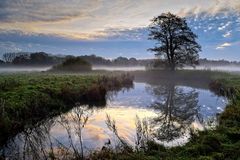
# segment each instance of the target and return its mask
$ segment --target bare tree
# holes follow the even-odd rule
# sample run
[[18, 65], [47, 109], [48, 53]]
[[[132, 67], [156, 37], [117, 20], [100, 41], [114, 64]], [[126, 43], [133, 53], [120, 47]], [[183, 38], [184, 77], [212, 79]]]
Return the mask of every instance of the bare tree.
[[183, 64], [187, 64], [192, 65], [197, 64], [199, 57], [197, 52], [201, 51], [201, 47], [196, 41], [197, 36], [194, 34], [188, 26], [185, 18], [182, 18], [170, 13], [164, 13], [159, 16], [154, 18], [151, 20], [152, 22], [149, 27], [150, 32], [149, 37], [149, 39], [158, 41], [157, 42], [155, 48], [151, 48], [148, 50], [155, 52], [156, 52], [155, 56], [157, 56], [161, 59], [165, 60], [167, 67], [171, 69], [171, 70], [175, 70], [177, 66], [182, 66]]
[[2, 55], [2, 59], [7, 63], [11, 63], [16, 59], [14, 58], [21, 57], [22, 57], [26, 59], [29, 55], [27, 54], [29, 53], [23, 52], [19, 52], [15, 53], [17, 52], [14, 52], [10, 53], [6, 53]]
[[16, 53], [6, 53], [2, 55], [2, 58], [5, 62], [10, 63], [12, 62], [17, 55]]

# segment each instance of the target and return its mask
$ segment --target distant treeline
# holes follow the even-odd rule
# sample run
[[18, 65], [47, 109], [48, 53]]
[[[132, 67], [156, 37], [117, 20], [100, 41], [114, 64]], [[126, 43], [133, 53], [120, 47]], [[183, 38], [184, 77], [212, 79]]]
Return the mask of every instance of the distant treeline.
[[[75, 57], [71, 55], [63, 56], [48, 54], [44, 52], [27, 53], [25, 52], [18, 52], [16, 53], [7, 53], [3, 54], [0, 61], [0, 65], [31, 65], [31, 66], [35, 65], [40, 66], [40, 65], [47, 66], [59, 64], [63, 62], [66, 59]], [[94, 55], [82, 55], [84, 56], [79, 56], [77, 57], [81, 58], [86, 61], [95, 66], [145, 66], [151, 64], [153, 61], [153, 59], [139, 60], [135, 58], [118, 57], [118, 58], [112, 60], [103, 58], [103, 57], [98, 56]]]
[[5, 65], [29, 65], [44, 66], [48, 66], [60, 63], [64, 60], [64, 57], [57, 56], [45, 53], [46, 52], [37, 52], [33, 53], [23, 52], [16, 52], [18, 53], [13, 52], [11, 53], [6, 53], [2, 55], [2, 59], [0, 62], [0, 64]]
[[103, 57], [98, 56], [94, 55], [85, 55], [80, 57], [87, 61], [93, 65], [98, 66], [146, 66], [151, 64], [155, 60], [151, 59], [141, 59], [131, 58], [121, 57], [121, 56], [116, 58], [112, 60], [103, 58]]
[[217, 66], [232, 65], [240, 65], [240, 62], [238, 61], [234, 61], [220, 60], [209, 60], [205, 58], [206, 59], [200, 59], [199, 62], [200, 65], [209, 66]]
[[[24, 52], [14, 52], [12, 53], [7, 53], [3, 54], [0, 60], [0, 65], [6, 65], [4, 66], [12, 65], [33, 66], [50, 66], [62, 63], [62, 62], [68, 58], [71, 58], [75, 56], [69, 55], [65, 56], [49, 54], [44, 52], [36, 52], [32, 53]], [[77, 56], [79, 57], [90, 63], [91, 65], [96, 66], [151, 66], [149, 67], [154, 66], [155, 59], [138, 59], [134, 58], [118, 57], [112, 60], [104, 58], [99, 56], [93, 55], [84, 55], [82, 56]], [[199, 61], [199, 65], [208, 66], [214, 66], [233, 65], [240, 65], [240, 62], [233, 61], [219, 60], [214, 60], [200, 59]]]

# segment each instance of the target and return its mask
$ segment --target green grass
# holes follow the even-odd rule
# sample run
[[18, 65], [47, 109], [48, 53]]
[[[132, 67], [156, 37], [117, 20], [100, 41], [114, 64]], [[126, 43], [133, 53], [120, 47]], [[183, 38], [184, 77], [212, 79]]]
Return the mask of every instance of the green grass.
[[66, 76], [60, 75], [53, 75], [43, 74], [45, 75], [38, 74], [34, 75], [26, 74], [24, 75], [9, 75], [1, 76], [0, 79], [0, 97], [1, 99], [6, 101], [6, 106], [11, 107], [19, 108], [20, 107], [24, 107], [27, 102], [32, 96], [38, 96], [40, 95], [45, 96], [49, 93], [59, 94], [63, 91], [61, 90], [68, 88], [74, 91], [79, 90], [79, 91], [83, 91], [98, 80], [96, 76], [82, 76], [70, 75]]
[[30, 125], [35, 123], [41, 119], [41, 118], [56, 114], [60, 111], [65, 110], [68, 108], [66, 104], [74, 104], [77, 100], [78, 97], [80, 101], [82, 95], [86, 94], [87, 89], [97, 82], [98, 79], [97, 76], [82, 76], [70, 75], [66, 76], [62, 75], [38, 74], [15, 74], [11, 75], [1, 75], [0, 80], [0, 106], [1, 112], [0, 118], [1, 140], [10, 134], [10, 132], [18, 131], [18, 130], [26, 125]]
[[70, 74], [66, 75], [54, 74], [46, 74], [41, 73], [37, 74], [2, 74], [0, 78], [0, 131], [0, 142], [2, 143], [11, 135], [18, 132], [24, 128], [33, 125], [41, 120], [68, 110], [75, 106], [75, 103], [80, 102], [81, 104], [98, 105], [105, 105], [106, 101], [106, 93], [110, 90], [119, 90], [123, 87], [130, 87], [132, 84], [132, 78], [128, 75], [108, 76], [86, 75], [78, 75]]
[[[117, 89], [121, 88], [121, 83], [131, 84], [127, 78], [112, 77], [111, 78], [87, 75], [83, 76], [75, 75], [66, 75], [36, 74], [32, 75], [26, 74], [17, 74], [15, 75], [5, 75], [0, 77], [0, 108], [2, 113], [0, 121], [1, 135], [7, 135], [11, 131], [16, 131], [18, 127], [23, 127], [27, 125], [31, 125], [52, 114], [56, 114], [61, 110], [68, 109], [67, 104], [72, 104], [78, 100], [90, 100], [106, 90]], [[206, 160], [210, 159], [217, 160], [230, 160], [239, 159], [240, 155], [240, 76], [220, 72], [200, 71], [178, 71], [174, 76], [184, 80], [189, 79], [195, 80], [201, 78], [206, 80], [206, 82], [211, 82], [209, 85], [212, 90], [217, 93], [228, 97], [230, 101], [224, 112], [219, 115], [219, 124], [216, 128], [211, 130], [201, 131], [193, 135], [189, 142], [183, 146], [167, 148], [153, 142], [149, 141], [145, 150], [140, 150], [137, 152], [133, 150], [121, 150], [117, 151], [106, 148], [99, 151], [95, 151], [90, 155], [92, 159], [122, 159], [127, 160], [138, 159], [142, 160], [177, 159], [181, 160], [190, 159]], [[149, 77], [152, 75], [156, 78], [167, 76], [154, 71], [153, 73], [134, 73], [138, 76]], [[97, 98], [99, 101], [102, 97]]]

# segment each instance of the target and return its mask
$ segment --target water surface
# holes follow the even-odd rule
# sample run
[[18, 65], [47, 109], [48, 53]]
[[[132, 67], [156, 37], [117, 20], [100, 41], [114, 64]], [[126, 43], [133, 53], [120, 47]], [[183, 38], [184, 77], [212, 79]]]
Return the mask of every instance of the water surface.
[[42, 123], [31, 129], [27, 129], [19, 134], [11, 140], [7, 144], [1, 152], [9, 157], [17, 157], [17, 159], [25, 159], [22, 157], [31, 157], [30, 159], [42, 157], [51, 151], [58, 152], [63, 148], [68, 149], [75, 149], [80, 150], [81, 142], [85, 153], [95, 149], [100, 149], [105, 145], [110, 145], [113, 147], [117, 145], [119, 141], [115, 134], [107, 127], [106, 120], [106, 115], [109, 115], [111, 119], [115, 121], [119, 136], [128, 143], [134, 146], [136, 142], [136, 128], [137, 116], [140, 121], [146, 122], [149, 128], [149, 135], [158, 142], [169, 147], [183, 144], [187, 142], [190, 136], [189, 135], [190, 130], [201, 130], [215, 124], [216, 114], [223, 111], [227, 103], [226, 98], [218, 96], [208, 90], [182, 86], [177, 86], [171, 83], [167, 84], [151, 85], [144, 83], [134, 83], [134, 89], [124, 90], [117, 93], [112, 92], [108, 94], [107, 105], [102, 107], [91, 107], [81, 105], [77, 106], [68, 112], [50, 119]]

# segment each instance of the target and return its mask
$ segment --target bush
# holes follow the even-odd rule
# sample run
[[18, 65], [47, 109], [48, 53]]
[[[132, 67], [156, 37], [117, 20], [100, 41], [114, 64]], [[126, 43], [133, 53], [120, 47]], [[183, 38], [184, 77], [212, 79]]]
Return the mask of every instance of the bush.
[[217, 137], [209, 135], [208, 135], [204, 137], [202, 143], [204, 145], [208, 146], [209, 148], [210, 149], [205, 151], [209, 152], [216, 151], [220, 151], [221, 147], [221, 143], [220, 142], [217, 138]]
[[91, 71], [92, 69], [92, 67], [90, 63], [86, 61], [79, 57], [73, 57], [66, 59], [63, 63], [55, 66], [50, 70], [57, 71], [68, 71], [72, 72], [87, 71]]

